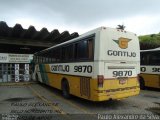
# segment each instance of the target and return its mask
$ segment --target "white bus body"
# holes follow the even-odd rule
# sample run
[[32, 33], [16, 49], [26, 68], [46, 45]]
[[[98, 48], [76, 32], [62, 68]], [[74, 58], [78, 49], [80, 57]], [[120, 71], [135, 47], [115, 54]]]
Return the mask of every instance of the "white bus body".
[[[101, 27], [86, 33], [78, 37], [68, 41], [44, 50], [35, 54], [35, 56], [50, 50], [56, 48], [74, 43], [78, 42], [86, 38], [90, 37], [94, 40], [93, 47], [93, 60], [87, 60], [67, 62], [51, 63], [45, 64], [43, 70], [40, 70], [39, 64], [36, 65], [36, 69], [34, 73], [34, 76], [38, 75], [39, 81], [44, 82], [45, 78], [45, 83], [56, 88], [61, 89], [61, 82], [56, 81], [57, 83], [53, 82], [55, 77], [47, 74], [45, 75], [38, 71], [46, 70], [46, 72], [50, 72], [53, 74], [61, 74], [61, 77], [58, 79], [65, 78], [69, 79], [70, 93], [71, 94], [87, 99], [95, 101], [101, 101], [111, 99], [120, 99], [131, 96], [139, 94], [139, 85], [137, 77], [140, 72], [140, 56], [139, 41], [137, 36], [133, 33], [117, 29], [110, 28], [106, 27]], [[90, 78], [89, 87], [90, 88], [89, 93], [90, 96], [85, 97], [85, 95], [80, 94], [80, 87], [79, 82], [82, 77]], [[111, 96], [106, 95], [106, 93], [103, 93], [102, 97], [96, 92], [106, 92], [109, 90], [108, 94], [114, 90], [116, 91], [115, 95]], [[103, 79], [103, 81], [100, 81], [102, 85], [100, 85], [97, 82], [98, 78], [99, 80]], [[75, 78], [74, 82], [71, 81]], [[119, 91], [122, 94], [118, 94]], [[78, 80], [76, 83], [76, 79]]]

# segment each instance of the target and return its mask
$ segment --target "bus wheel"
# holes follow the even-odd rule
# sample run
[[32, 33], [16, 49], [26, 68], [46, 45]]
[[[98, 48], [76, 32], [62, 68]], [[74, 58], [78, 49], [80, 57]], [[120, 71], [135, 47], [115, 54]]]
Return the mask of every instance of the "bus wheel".
[[37, 73], [36, 75], [36, 80], [39, 84], [40, 83], [39, 78]]
[[39, 81], [38, 76], [38, 74], [36, 74], [36, 81]]
[[63, 79], [61, 85], [62, 89], [62, 93], [63, 97], [68, 99], [69, 97], [70, 99], [69, 86], [68, 82], [65, 78], [64, 81]]
[[145, 88], [145, 83], [143, 78], [141, 76], [140, 78], [140, 82], [139, 80], [140, 84], [140, 89], [144, 90]]

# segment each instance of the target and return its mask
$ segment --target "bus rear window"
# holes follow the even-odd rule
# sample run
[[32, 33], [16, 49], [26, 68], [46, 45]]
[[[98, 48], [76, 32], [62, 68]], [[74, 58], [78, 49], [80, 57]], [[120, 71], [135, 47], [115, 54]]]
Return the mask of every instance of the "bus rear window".
[[153, 52], [150, 51], [148, 52], [141, 52], [141, 65], [160, 65], [160, 61], [159, 63], [160, 59], [160, 55], [159, 57], [160, 52], [158, 51], [151, 51]]

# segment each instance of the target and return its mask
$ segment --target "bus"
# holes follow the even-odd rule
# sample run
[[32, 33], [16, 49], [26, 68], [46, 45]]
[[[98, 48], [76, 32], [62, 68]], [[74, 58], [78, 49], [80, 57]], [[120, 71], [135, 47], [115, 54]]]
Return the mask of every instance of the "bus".
[[141, 50], [140, 54], [141, 62], [141, 73], [139, 77], [140, 77], [140, 87], [141, 89], [145, 89], [145, 87], [147, 87], [160, 88], [160, 46], [159, 48], [147, 50]]
[[85, 99], [92, 101], [118, 100], [132, 96], [138, 95], [140, 90], [138, 76], [140, 72], [140, 56], [139, 41], [137, 35], [133, 33], [123, 30], [105, 27], [100, 27], [83, 34], [78, 37], [62, 43], [56, 45], [41, 51], [34, 54], [35, 69], [33, 75], [33, 79], [40, 81], [40, 82], [61, 90], [64, 97], [68, 98], [72, 95]]

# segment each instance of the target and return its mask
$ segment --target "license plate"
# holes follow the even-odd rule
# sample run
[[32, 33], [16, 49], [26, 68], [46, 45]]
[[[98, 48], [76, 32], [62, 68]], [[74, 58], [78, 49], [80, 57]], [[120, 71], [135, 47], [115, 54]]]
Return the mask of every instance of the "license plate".
[[119, 84], [125, 84], [127, 80], [125, 79], [120, 79], [119, 82]]

